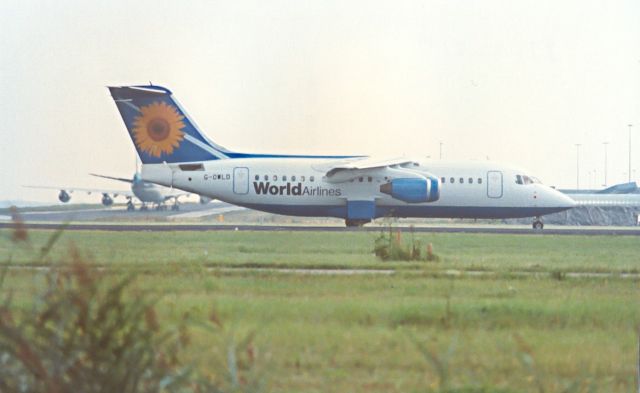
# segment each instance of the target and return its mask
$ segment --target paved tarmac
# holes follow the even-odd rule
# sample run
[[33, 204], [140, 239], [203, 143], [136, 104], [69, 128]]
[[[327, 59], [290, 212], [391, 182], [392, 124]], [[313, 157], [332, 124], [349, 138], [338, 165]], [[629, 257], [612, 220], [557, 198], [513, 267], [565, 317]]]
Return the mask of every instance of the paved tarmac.
[[[307, 232], [377, 232], [384, 229], [378, 225], [374, 225], [357, 228], [350, 228], [339, 226], [272, 225], [244, 225], [222, 224], [142, 224], [134, 223], [128, 224], [113, 223], [72, 223], [68, 224], [58, 223], [30, 223], [25, 224], [28, 229], [48, 229], [52, 230], [61, 229], [75, 231], [85, 230], [94, 231], [135, 231], [158, 232], [187, 231], [284, 231]], [[564, 227], [556, 226], [539, 231], [519, 226], [476, 226], [471, 224], [466, 226], [419, 226], [415, 227], [403, 226], [397, 226], [393, 228], [406, 232], [413, 231], [419, 233], [462, 233], [548, 235], [613, 235], [640, 236], [640, 228], [634, 227], [625, 228], [589, 227]], [[13, 228], [14, 224], [10, 222], [0, 222], [0, 228]]]
[[[247, 209], [217, 201], [204, 205], [193, 203], [180, 204], [180, 211], [165, 210], [161, 211], [152, 210], [127, 212], [124, 206], [115, 206], [108, 208], [97, 208], [68, 210], [28, 211], [20, 212], [29, 229], [52, 229], [106, 231], [138, 231], [159, 232], [182, 231], [276, 231], [317, 232], [377, 232], [383, 229], [382, 225], [374, 223], [358, 228], [347, 228], [339, 224], [329, 224], [319, 225], [315, 224], [273, 225], [214, 223], [218, 216], [234, 211]], [[407, 225], [398, 225], [394, 227], [406, 232], [412, 231], [423, 233], [463, 233], [547, 235], [617, 235], [640, 236], [640, 227], [606, 227], [546, 225], [544, 230], [536, 231], [527, 225], [491, 225], [471, 223], [432, 224], [411, 226]], [[0, 215], [0, 228], [12, 228], [11, 217]], [[193, 223], [192, 219], [205, 219], [208, 217], [211, 223]]]
[[[20, 213], [21, 217], [28, 222], [54, 222], [58, 223], [71, 222], [86, 222], [112, 220], [121, 221], [126, 220], [130, 221], [143, 220], [175, 220], [213, 216], [239, 210], [244, 210], [244, 208], [220, 202], [212, 202], [208, 204], [190, 203], [180, 204], [180, 210], [175, 211], [171, 209], [170, 203], [165, 210], [159, 210], [151, 209], [143, 211], [139, 210], [139, 205], [135, 211], [127, 211], [125, 206], [117, 206], [86, 209], [52, 210], [44, 211], [24, 211]], [[0, 217], [0, 222], [4, 221], [8, 221], [12, 218], [5, 215]]]

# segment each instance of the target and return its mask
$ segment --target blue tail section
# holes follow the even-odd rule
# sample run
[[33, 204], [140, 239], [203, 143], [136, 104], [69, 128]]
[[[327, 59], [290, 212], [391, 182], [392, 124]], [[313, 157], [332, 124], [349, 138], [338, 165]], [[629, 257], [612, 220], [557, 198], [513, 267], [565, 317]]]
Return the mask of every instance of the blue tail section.
[[142, 86], [108, 87], [142, 162], [145, 164], [185, 162], [226, 159], [231, 152], [209, 140], [199, 129], [174, 98], [171, 91], [163, 87], [150, 85]]
[[319, 156], [239, 153], [230, 151], [216, 144], [205, 136], [175, 99], [171, 91], [164, 87], [153, 85], [146, 86], [134, 86], [108, 87], [136, 149], [143, 164], [191, 162], [235, 158], [311, 158], [334, 159], [354, 158], [363, 156]]

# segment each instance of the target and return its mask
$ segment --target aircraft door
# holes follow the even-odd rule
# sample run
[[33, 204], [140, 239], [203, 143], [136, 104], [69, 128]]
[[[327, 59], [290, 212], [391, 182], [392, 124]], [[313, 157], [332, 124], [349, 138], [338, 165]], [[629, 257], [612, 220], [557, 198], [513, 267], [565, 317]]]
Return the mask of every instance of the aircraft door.
[[502, 172], [498, 171], [487, 171], [487, 196], [490, 198], [501, 198], [503, 195], [503, 176]]
[[247, 194], [249, 190], [249, 172], [248, 168], [244, 167], [238, 167], [234, 168], [233, 175], [233, 190], [235, 194]]

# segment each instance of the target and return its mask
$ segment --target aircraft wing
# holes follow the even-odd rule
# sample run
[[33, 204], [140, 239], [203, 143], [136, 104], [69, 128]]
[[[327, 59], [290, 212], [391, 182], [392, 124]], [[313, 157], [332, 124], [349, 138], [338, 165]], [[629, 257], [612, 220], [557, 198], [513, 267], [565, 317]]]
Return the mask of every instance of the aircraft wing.
[[131, 197], [136, 197], [131, 190], [115, 190], [97, 189], [85, 188], [65, 187], [43, 186], [26, 185], [22, 187], [40, 189], [48, 189], [53, 190], [64, 191], [69, 193], [78, 192], [83, 192], [89, 194], [95, 193], [98, 194], [106, 194], [111, 195], [114, 197], [120, 196]]
[[132, 179], [122, 178], [109, 176], [91, 173], [89, 174], [92, 176], [99, 177], [108, 179], [113, 180], [121, 181], [123, 182], [132, 183], [133, 181]]
[[365, 175], [369, 172], [384, 168], [391, 167], [401, 166], [414, 163], [416, 161], [406, 157], [386, 159], [374, 159], [367, 157], [360, 159], [340, 162], [333, 165], [326, 170], [325, 176], [327, 181], [331, 183], [339, 183], [348, 181], [357, 177]]

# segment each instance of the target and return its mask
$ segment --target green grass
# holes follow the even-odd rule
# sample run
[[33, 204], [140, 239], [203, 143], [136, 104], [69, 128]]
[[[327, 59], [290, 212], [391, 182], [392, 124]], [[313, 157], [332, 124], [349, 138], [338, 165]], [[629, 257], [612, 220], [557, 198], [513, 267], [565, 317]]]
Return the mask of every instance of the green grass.
[[[640, 280], [616, 278], [553, 278], [552, 271], [638, 271], [640, 243], [635, 237], [523, 236], [463, 234], [419, 235], [423, 242], [432, 242], [441, 261], [434, 264], [377, 261], [371, 251], [376, 233], [322, 233], [192, 232], [156, 233], [66, 232], [52, 252], [53, 260], [64, 260], [68, 252], [65, 244], [72, 242], [101, 265], [120, 266], [126, 274], [131, 266], [138, 266], [137, 287], [165, 295], [159, 306], [160, 320], [167, 324], [177, 324], [186, 311], [195, 319], [206, 319], [215, 309], [228, 335], [242, 336], [255, 331], [260, 364], [265, 368], [270, 392], [415, 392], [436, 391], [446, 384], [451, 387], [486, 386], [488, 392], [559, 392], [577, 381], [578, 391], [627, 392], [633, 390], [638, 327], [640, 323]], [[207, 269], [208, 265], [227, 266], [246, 264], [300, 267], [323, 266], [346, 268], [354, 267], [399, 269], [394, 276], [319, 276]], [[11, 270], [4, 289], [14, 289], [16, 301], [25, 306], [30, 304], [32, 289], [40, 286], [37, 271]], [[190, 357], [204, 365], [216, 364], [224, 356], [209, 336], [195, 335]], [[24, 263], [52, 232], [30, 231], [35, 250], [17, 250], [4, 233], [0, 242], [1, 259], [6, 260], [11, 252], [19, 263]], [[497, 275], [449, 277], [435, 274], [453, 268], [492, 270]], [[430, 361], [429, 355], [446, 365], [449, 371], [444, 381]], [[536, 276], [509, 276], [510, 270], [535, 270], [547, 273]]]
[[[485, 270], [502, 272], [527, 270], [532, 271], [621, 272], [640, 272], [640, 241], [634, 236], [549, 236], [527, 235], [451, 234], [416, 234], [423, 244], [432, 243], [436, 254], [442, 258], [441, 263], [383, 263], [373, 255], [373, 242], [379, 233], [287, 232], [126, 232], [71, 231], [63, 234], [61, 243], [75, 243], [92, 254], [96, 262], [101, 264], [148, 265], [156, 266], [173, 263], [192, 263], [216, 266], [310, 267], [415, 269], [419, 268]], [[14, 248], [9, 239], [9, 231], [0, 231], [0, 255], [6, 255]], [[51, 231], [30, 231], [33, 244], [44, 244]], [[15, 261], [26, 263], [30, 261], [28, 252], [17, 251], [14, 256]], [[54, 258], [64, 256], [65, 247], [58, 247], [54, 252]], [[404, 234], [404, 239], [408, 241], [410, 234]]]

